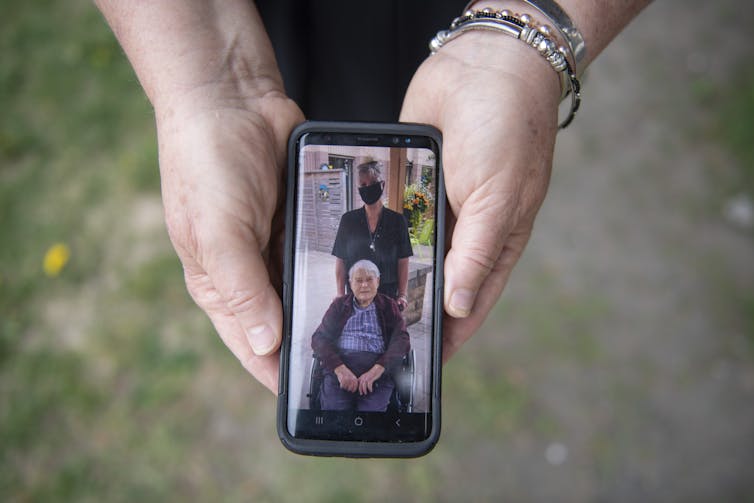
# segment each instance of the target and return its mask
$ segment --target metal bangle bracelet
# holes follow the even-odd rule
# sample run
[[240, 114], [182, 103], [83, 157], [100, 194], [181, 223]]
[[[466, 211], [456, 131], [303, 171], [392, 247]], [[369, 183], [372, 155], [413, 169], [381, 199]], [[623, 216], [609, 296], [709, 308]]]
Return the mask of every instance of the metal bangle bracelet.
[[[586, 46], [582, 35], [565, 11], [553, 0], [521, 0], [543, 14], [562, 36], [569, 47], [573, 61], [574, 71], [579, 78], [583, 74], [584, 70], [581, 66], [586, 53]], [[462, 12], [469, 10], [470, 6], [481, 0], [470, 0]]]
[[558, 48], [554, 42], [535, 28], [520, 18], [499, 12], [493, 12], [490, 8], [483, 11], [470, 11], [453, 21], [449, 30], [442, 30], [431, 40], [429, 45], [431, 53], [435, 54], [442, 46], [468, 31], [475, 30], [487, 30], [500, 32], [517, 39], [521, 40], [534, 48], [549, 62], [560, 78], [563, 93], [571, 95], [571, 104], [569, 114], [559, 125], [559, 130], [567, 127], [572, 121], [581, 104], [580, 83], [564, 53], [565, 48]]

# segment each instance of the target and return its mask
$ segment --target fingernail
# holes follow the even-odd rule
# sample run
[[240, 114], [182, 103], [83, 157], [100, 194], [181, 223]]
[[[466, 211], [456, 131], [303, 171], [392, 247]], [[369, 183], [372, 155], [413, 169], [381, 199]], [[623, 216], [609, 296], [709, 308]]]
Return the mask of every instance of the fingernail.
[[467, 317], [470, 313], [473, 305], [474, 295], [471, 290], [459, 288], [453, 291], [451, 295], [449, 305], [453, 316], [460, 317]]
[[276, 344], [276, 339], [274, 333], [268, 325], [264, 324], [252, 328], [247, 331], [247, 338], [254, 353], [259, 356], [263, 356], [269, 354], [273, 349]]

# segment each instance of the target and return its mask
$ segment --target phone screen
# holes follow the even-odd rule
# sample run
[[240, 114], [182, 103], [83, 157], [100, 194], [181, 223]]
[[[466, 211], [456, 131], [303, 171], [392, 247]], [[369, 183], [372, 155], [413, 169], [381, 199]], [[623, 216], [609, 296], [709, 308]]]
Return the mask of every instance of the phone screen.
[[287, 409], [285, 424], [288, 434], [295, 439], [406, 443], [426, 440], [432, 433], [434, 401], [440, 399], [437, 367], [441, 307], [437, 293], [441, 280], [441, 267], [438, 275], [438, 221], [442, 221], [444, 202], [439, 163], [439, 146], [432, 137], [417, 134], [311, 133], [303, 134], [298, 141], [295, 164], [293, 229], [288, 322], [289, 337], [286, 384]]

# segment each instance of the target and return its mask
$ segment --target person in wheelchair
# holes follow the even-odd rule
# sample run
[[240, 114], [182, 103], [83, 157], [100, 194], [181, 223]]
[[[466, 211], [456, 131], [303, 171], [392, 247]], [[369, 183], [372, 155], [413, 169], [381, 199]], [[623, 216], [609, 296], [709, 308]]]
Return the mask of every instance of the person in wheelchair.
[[377, 266], [369, 260], [359, 260], [351, 267], [348, 274], [351, 293], [337, 298], [332, 302], [312, 337], [312, 348], [322, 363], [324, 370], [320, 393], [321, 410], [386, 411], [395, 385], [391, 372], [400, 366], [405, 355], [409, 352], [410, 342], [404, 319], [395, 300], [378, 292], [380, 274]]

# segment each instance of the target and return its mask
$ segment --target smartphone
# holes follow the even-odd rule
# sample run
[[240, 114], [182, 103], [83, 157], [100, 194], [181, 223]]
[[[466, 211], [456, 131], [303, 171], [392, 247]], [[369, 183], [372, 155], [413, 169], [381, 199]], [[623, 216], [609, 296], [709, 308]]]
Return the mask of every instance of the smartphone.
[[278, 407], [278, 433], [285, 447], [300, 454], [355, 457], [415, 457], [427, 453], [438, 441], [440, 429], [441, 350], [445, 196], [441, 158], [441, 133], [428, 125], [336, 122], [305, 122], [292, 131], [288, 146], [287, 205], [283, 281], [284, 317]]

